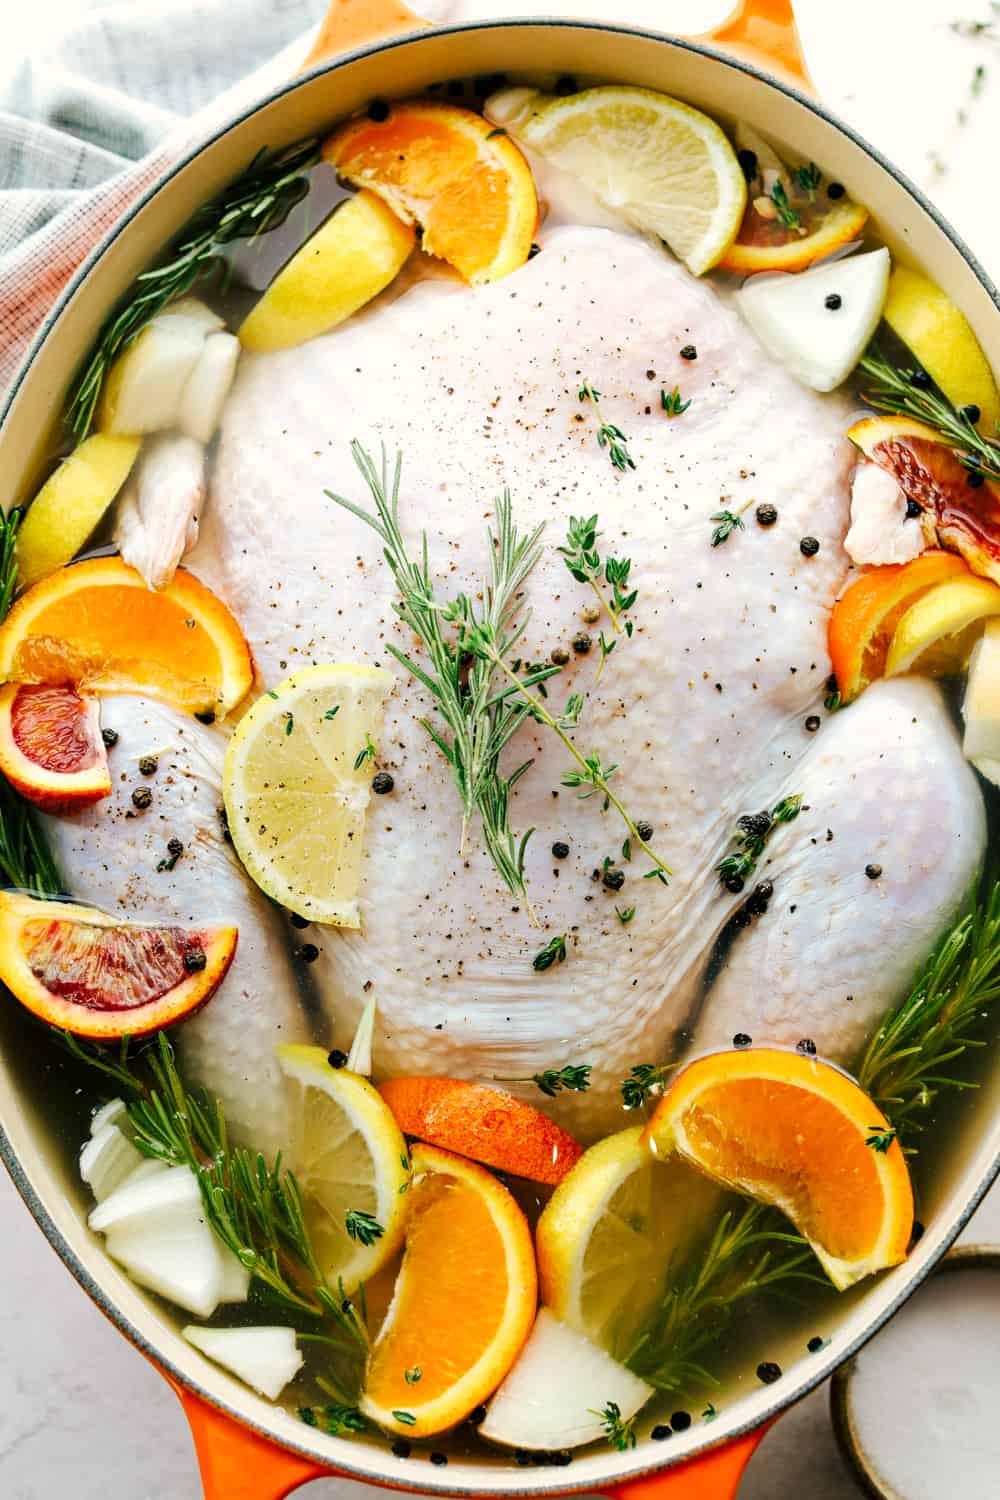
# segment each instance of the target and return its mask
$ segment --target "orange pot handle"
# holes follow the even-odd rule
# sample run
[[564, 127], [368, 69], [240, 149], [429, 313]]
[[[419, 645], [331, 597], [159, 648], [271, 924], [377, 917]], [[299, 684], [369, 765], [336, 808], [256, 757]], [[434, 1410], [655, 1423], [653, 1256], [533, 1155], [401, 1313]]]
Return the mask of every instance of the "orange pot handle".
[[[812, 92], [813, 86], [807, 69], [794, 16], [792, 0], [738, 0], [732, 13], [715, 29], [694, 38]], [[429, 25], [402, 0], [329, 0], [328, 12], [302, 68], [308, 68], [375, 40], [425, 29]], [[614, 10], [613, 0], [608, 0], [609, 10]], [[498, 0], [498, 10], [502, 11], [502, 0]]]
[[776, 1418], [746, 1434], [678, 1466], [635, 1479], [625, 1481], [602, 1492], [611, 1500], [735, 1500], [742, 1476], [754, 1452]]

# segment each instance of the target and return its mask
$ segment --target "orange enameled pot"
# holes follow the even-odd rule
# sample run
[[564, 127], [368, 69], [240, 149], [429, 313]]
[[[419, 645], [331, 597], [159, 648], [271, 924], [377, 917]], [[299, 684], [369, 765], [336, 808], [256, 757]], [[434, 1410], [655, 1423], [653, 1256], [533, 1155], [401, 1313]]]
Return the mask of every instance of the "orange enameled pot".
[[[109, 310], [161, 246], [262, 148], [275, 148], [320, 132], [373, 97], [409, 96], [442, 79], [525, 69], [643, 85], [674, 94], [725, 121], [741, 120], [819, 163], [872, 210], [876, 228], [897, 258], [918, 261], [966, 312], [995, 368], [1000, 368], [1000, 301], [986, 274], [929, 203], [872, 148], [813, 100], [788, 0], [745, 0], [712, 35], [683, 39], [618, 26], [541, 20], [428, 29], [398, 0], [333, 0], [304, 72], [223, 127], [180, 160], [118, 221], [68, 285], [19, 374], [0, 424], [0, 464], [9, 504], [26, 499], [68, 383]], [[87, 1229], [84, 1190], [47, 1124], [44, 1068], [14, 1006], [0, 1007], [0, 1104], [3, 1155], [18, 1187], [48, 1239], [99, 1306], [162, 1371], [184, 1404], [196, 1441], [207, 1500], [277, 1500], [312, 1478], [333, 1472], [388, 1487], [462, 1495], [547, 1495], [586, 1490], [633, 1500], [722, 1500], [735, 1494], [744, 1467], [771, 1421], [859, 1348], [931, 1270], [968, 1218], [1000, 1167], [1000, 1056], [942, 1145], [934, 1185], [920, 1209], [926, 1232], [904, 1265], [845, 1294], [825, 1321], [829, 1342], [822, 1352], [804, 1359], [796, 1338], [770, 1335], [769, 1348], [786, 1373], [766, 1388], [739, 1374], [714, 1400], [720, 1414], [710, 1426], [696, 1423], [666, 1444], [641, 1441], [633, 1451], [585, 1453], [569, 1469], [518, 1469], [502, 1456], [454, 1457], [447, 1468], [402, 1463], [376, 1441], [327, 1438], [246, 1389], [185, 1343], [164, 1308], [130, 1282]]]

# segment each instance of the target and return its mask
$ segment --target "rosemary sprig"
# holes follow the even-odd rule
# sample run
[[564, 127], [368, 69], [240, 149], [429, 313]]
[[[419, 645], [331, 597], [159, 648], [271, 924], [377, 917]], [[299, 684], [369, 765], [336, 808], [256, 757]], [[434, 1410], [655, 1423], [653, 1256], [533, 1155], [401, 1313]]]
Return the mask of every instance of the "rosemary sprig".
[[926, 372], [919, 368], [900, 369], [873, 343], [860, 361], [858, 368], [869, 380], [862, 391], [863, 399], [876, 409], [917, 419], [933, 429], [944, 441], [956, 450], [961, 461], [969, 472], [1000, 480], [1000, 432], [994, 437], [983, 436], [978, 430], [973, 419], [979, 415], [975, 408], [956, 408], [939, 392], [932, 387]]
[[87, 436], [104, 383], [113, 361], [169, 303], [186, 294], [194, 285], [218, 267], [222, 250], [234, 240], [264, 234], [281, 222], [309, 188], [305, 174], [319, 158], [318, 144], [311, 140], [272, 154], [261, 152], [219, 196], [201, 208], [169, 251], [169, 260], [138, 275], [128, 300], [104, 324], [91, 358], [73, 385], [67, 408], [67, 422], [78, 444]]
[[889, 1119], [902, 1143], [912, 1150], [912, 1137], [920, 1132], [942, 1088], [968, 1089], [976, 1085], [955, 1075], [951, 1065], [966, 1049], [983, 1047], [984, 1041], [978, 1034], [1000, 998], [1000, 882], [992, 882], [986, 895], [975, 891], [968, 909], [939, 941], [918, 972], [908, 993], [885, 1019], [863, 1054], [857, 1074], [860, 1085]]
[[802, 804], [801, 793], [783, 798], [769, 811], [741, 816], [737, 821], [734, 839], [738, 847], [737, 851], [725, 856], [715, 868], [720, 881], [730, 889], [742, 889], [742, 883], [753, 874], [774, 828], [782, 824], [792, 822], [798, 817]]
[[623, 1362], [660, 1391], [670, 1392], [695, 1384], [715, 1385], [719, 1382], [699, 1360], [703, 1350], [717, 1341], [737, 1305], [748, 1298], [792, 1280], [828, 1283], [804, 1239], [788, 1231], [778, 1210], [754, 1202], [724, 1212], [707, 1243], [697, 1244], [669, 1269], [664, 1293], [648, 1325], [642, 1330]]
[[609, 1400], [601, 1410], [589, 1409], [590, 1414], [597, 1416], [601, 1419], [604, 1434], [609, 1445], [616, 1451], [623, 1452], [636, 1447], [635, 1417], [623, 1421], [619, 1404]]
[[591, 381], [584, 379], [578, 391], [578, 399], [582, 402], [589, 400], [594, 408], [598, 421], [597, 442], [602, 449], [607, 448], [612, 465], [621, 472], [637, 468], [628, 450], [626, 437], [620, 428], [604, 420], [600, 407], [601, 392], [592, 386]]
[[[463, 809], [461, 848], [464, 852], [471, 817], [478, 811], [486, 849], [507, 889], [528, 903], [524, 877], [524, 854], [532, 829], [517, 838], [509, 826], [510, 798], [514, 785], [533, 763], [527, 760], [506, 777], [499, 770], [500, 755], [531, 711], [528, 703], [518, 702], [511, 688], [497, 684], [497, 668], [482, 655], [466, 666], [467, 635], [474, 630], [505, 658], [526, 630], [527, 622], [521, 603], [524, 585], [540, 555], [541, 525], [522, 537], [514, 525], [508, 491], [496, 501], [496, 531], [488, 530], [490, 575], [483, 587], [480, 608], [464, 595], [444, 606], [437, 600], [431, 578], [425, 534], [419, 562], [410, 558], [398, 522], [401, 454], [390, 474], [384, 447], [379, 468], [359, 441], [352, 442], [352, 454], [374, 501], [374, 513], [328, 490], [326, 495], [372, 528], [381, 539], [400, 596], [394, 607], [398, 617], [415, 633], [429, 658], [422, 664], [391, 644], [386, 648], [429, 693], [445, 725], [444, 732], [427, 718], [420, 721], [452, 770]], [[537, 685], [558, 672], [559, 667], [538, 666], [519, 679], [504, 666], [519, 688]], [[455, 637], [445, 634], [447, 626], [455, 627]]]

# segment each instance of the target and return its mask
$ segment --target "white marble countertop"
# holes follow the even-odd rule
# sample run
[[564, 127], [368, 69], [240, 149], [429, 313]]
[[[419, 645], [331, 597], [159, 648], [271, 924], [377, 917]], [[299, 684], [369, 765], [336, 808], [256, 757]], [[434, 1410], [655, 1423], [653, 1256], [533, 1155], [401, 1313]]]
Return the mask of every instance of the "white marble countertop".
[[[178, 1404], [163, 1382], [92, 1306], [47, 1246], [5, 1176], [0, 1178], [0, 1242], [3, 1246], [3, 1296], [0, 1302], [0, 1493], [4, 1500], [200, 1500], [201, 1492], [187, 1428]], [[991, 11], [986, 0], [798, 0], [810, 65], [822, 98], [903, 167], [941, 206], [996, 278], [1000, 278], [1000, 238], [994, 166], [1000, 116], [1000, 44], [960, 39], [948, 27], [956, 17], [982, 19]], [[752, 1460], [739, 1499], [852, 1500], [858, 1493], [833, 1441], [825, 1390], [820, 1390], [783, 1418]], [[728, 11], [726, 0], [601, 0], [473, 1], [478, 13], [600, 14], [652, 25], [668, 11], [672, 27], [696, 29]], [[0, 4], [0, 59], [6, 69], [20, 50], [40, 44], [87, 0], [34, 0], [30, 7]], [[996, 1187], [962, 1238], [1000, 1243], [1000, 1186]], [[332, 1479], [308, 1488], [309, 1500], [362, 1500], [366, 1487]], [[987, 69], [982, 90], [972, 98], [972, 74], [979, 63]]]

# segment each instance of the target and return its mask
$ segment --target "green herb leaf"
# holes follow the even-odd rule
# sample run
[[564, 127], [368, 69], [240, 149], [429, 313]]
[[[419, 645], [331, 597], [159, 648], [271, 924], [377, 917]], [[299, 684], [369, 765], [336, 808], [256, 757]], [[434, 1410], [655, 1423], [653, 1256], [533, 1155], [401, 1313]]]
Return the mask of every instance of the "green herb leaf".
[[599, 1411], [589, 1409], [593, 1415], [600, 1417], [606, 1438], [610, 1446], [617, 1451], [624, 1452], [636, 1446], [636, 1435], [634, 1429], [635, 1417], [623, 1421], [620, 1406], [616, 1402], [610, 1401]]
[[403, 1410], [393, 1410], [392, 1413], [393, 1418], [402, 1425], [411, 1426], [416, 1425], [416, 1418], [413, 1413]]
[[661, 388], [660, 393], [660, 404], [662, 409], [668, 417], [673, 418], [683, 414], [691, 406], [691, 400], [683, 401], [678, 387], [675, 385], [670, 393]]
[[588, 380], [584, 380], [578, 391], [578, 397], [581, 402], [589, 400], [593, 406], [598, 420], [597, 440], [600, 448], [607, 449], [612, 465], [621, 472], [637, 468], [635, 463], [628, 451], [627, 440], [620, 428], [604, 420], [600, 407], [600, 393]]
[[636, 906], [631, 906], [624, 908], [618, 908], [616, 905], [615, 910], [621, 925], [625, 926], [632, 921], [636, 913]]
[[867, 1127], [871, 1133], [866, 1138], [865, 1144], [879, 1154], [886, 1154], [896, 1137], [896, 1132], [893, 1128], [883, 1129], [879, 1125], [871, 1126]]
[[545, 972], [556, 963], [563, 963], [567, 957], [566, 937], [564, 933], [551, 938], [547, 944], [535, 955], [532, 961], [532, 967], [537, 972]]
[[365, 1211], [347, 1210], [345, 1217], [345, 1226], [348, 1237], [366, 1247], [373, 1245], [384, 1233], [383, 1228], [374, 1216]]

